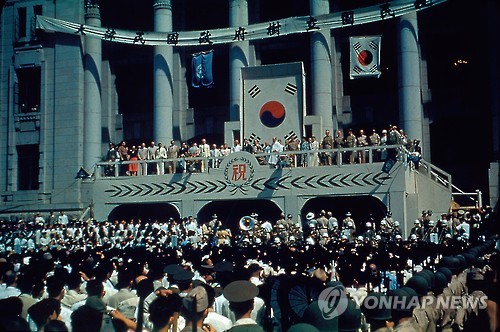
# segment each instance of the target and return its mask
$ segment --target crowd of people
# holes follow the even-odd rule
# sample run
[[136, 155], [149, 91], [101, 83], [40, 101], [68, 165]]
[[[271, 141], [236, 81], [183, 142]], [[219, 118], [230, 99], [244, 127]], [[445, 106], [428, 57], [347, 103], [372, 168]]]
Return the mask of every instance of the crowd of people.
[[[398, 152], [394, 149], [384, 149], [385, 145], [404, 145], [409, 153], [409, 157], [417, 165], [421, 157], [421, 149], [418, 140], [409, 139], [406, 133], [392, 124], [388, 130], [384, 129], [379, 136], [375, 129], [367, 136], [362, 128], [355, 136], [353, 129], [348, 129], [345, 137], [342, 130], [337, 130], [335, 138], [328, 129], [321, 141], [314, 136], [304, 137], [300, 140], [295, 136], [284, 138], [273, 137], [272, 140], [262, 142], [258, 137], [244, 138], [242, 143], [236, 138], [232, 145], [224, 144], [220, 145], [207, 143], [206, 138], [198, 142], [182, 142], [178, 145], [173, 139], [168, 146], [151, 141], [148, 146], [145, 142], [138, 146], [129, 147], [124, 140], [117, 147], [111, 142], [106, 155], [106, 162], [114, 163], [107, 166], [106, 176], [125, 175], [134, 176], [141, 175], [205, 172], [210, 168], [218, 168], [222, 159], [232, 153], [243, 151], [255, 154], [260, 164], [272, 167], [310, 167], [327, 165], [365, 163], [369, 161], [369, 151], [364, 149], [350, 150], [355, 148], [370, 147], [382, 147], [378, 149], [372, 149], [372, 161], [377, 162], [389, 159], [396, 159]], [[348, 149], [336, 152], [335, 149]]]
[[[44, 218], [41, 214], [16, 222], [0, 221], [0, 331], [319, 331], [450, 331], [465, 330], [496, 331], [498, 266], [498, 238], [495, 214], [488, 208], [476, 211], [454, 211], [435, 220], [431, 211], [423, 211], [405, 239], [389, 212], [382, 220], [356, 221], [350, 212], [341, 221], [325, 210], [308, 212], [303, 223], [284, 213], [276, 220], [267, 220], [255, 213], [239, 221], [223, 222], [214, 215], [200, 224], [193, 216], [156, 221], [147, 220], [81, 221], [67, 217], [64, 212]], [[329, 302], [332, 292], [342, 294], [344, 302]], [[382, 307], [370, 305], [374, 300], [390, 303]], [[336, 315], [325, 315], [337, 307]]]

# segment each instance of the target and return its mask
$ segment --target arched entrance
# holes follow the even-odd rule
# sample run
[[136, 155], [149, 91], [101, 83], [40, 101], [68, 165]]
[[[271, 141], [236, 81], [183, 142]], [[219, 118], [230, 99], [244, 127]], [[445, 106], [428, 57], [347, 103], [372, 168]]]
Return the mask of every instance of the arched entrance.
[[113, 209], [108, 216], [108, 220], [112, 221], [117, 220], [129, 220], [133, 219], [135, 220], [140, 219], [143, 221], [152, 221], [157, 220], [161, 222], [166, 222], [170, 217], [179, 220], [180, 214], [177, 208], [173, 205], [166, 203], [137, 203], [133, 204], [123, 204]]
[[317, 217], [321, 210], [332, 212], [333, 216], [339, 221], [343, 220], [347, 212], [351, 212], [353, 218], [357, 225], [363, 224], [371, 218], [377, 223], [385, 217], [387, 212], [387, 207], [377, 198], [373, 196], [366, 195], [362, 196], [346, 196], [320, 197], [312, 198], [305, 203], [301, 211], [302, 220], [306, 220], [306, 213], [313, 212]]
[[239, 221], [242, 217], [249, 216], [253, 213], [257, 213], [259, 215], [258, 219], [262, 221], [267, 220], [273, 222], [278, 219], [283, 210], [273, 201], [261, 199], [251, 199], [247, 200], [227, 200], [210, 202], [203, 207], [198, 213], [198, 219], [199, 223], [204, 223], [211, 220], [211, 215], [216, 214], [221, 222], [232, 230], [237, 229]]

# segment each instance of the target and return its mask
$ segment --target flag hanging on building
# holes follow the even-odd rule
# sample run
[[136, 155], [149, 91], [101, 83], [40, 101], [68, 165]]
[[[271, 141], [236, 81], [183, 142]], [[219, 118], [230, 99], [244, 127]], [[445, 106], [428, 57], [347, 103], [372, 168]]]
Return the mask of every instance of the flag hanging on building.
[[350, 37], [350, 78], [353, 79], [365, 77], [374, 77], [379, 78], [381, 74], [380, 67], [381, 36], [362, 36], [358, 37]]
[[240, 110], [240, 120], [242, 138], [255, 137], [257, 133], [262, 139], [261, 144], [266, 141], [271, 142], [273, 137], [280, 138], [285, 145], [285, 139], [294, 136], [301, 137], [303, 130], [303, 119], [305, 115], [305, 77], [303, 65], [300, 61], [293, 63], [278, 64], [250, 67], [241, 68], [243, 106]]
[[213, 50], [209, 50], [211, 51], [193, 54], [192, 63], [192, 86], [196, 88], [204, 87], [209, 88], [213, 86], [212, 67]]

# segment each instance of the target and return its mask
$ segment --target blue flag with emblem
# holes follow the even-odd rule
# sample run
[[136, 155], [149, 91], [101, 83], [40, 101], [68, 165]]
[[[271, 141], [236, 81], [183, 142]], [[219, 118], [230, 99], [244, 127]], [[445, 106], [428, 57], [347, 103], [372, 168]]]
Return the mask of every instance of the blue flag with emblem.
[[204, 87], [209, 88], [213, 86], [214, 82], [213, 83], [212, 68], [213, 50], [201, 53], [193, 54], [192, 63], [192, 86], [196, 88]]

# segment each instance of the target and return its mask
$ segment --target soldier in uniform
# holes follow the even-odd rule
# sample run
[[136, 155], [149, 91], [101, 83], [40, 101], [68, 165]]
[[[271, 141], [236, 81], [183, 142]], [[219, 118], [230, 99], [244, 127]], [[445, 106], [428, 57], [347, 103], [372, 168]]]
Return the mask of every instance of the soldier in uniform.
[[228, 332], [264, 332], [263, 328], [257, 324], [257, 322], [251, 318], [251, 313], [254, 308], [254, 299], [259, 295], [259, 288], [251, 282], [246, 280], [237, 280], [239, 281], [234, 281], [227, 285], [223, 290], [223, 295], [229, 302], [229, 307], [234, 313], [236, 320], [232, 328]]
[[410, 233], [410, 238], [412, 234], [413, 235], [414, 235], [418, 238], [416, 239], [422, 240], [424, 235], [424, 230], [419, 220], [415, 220], [414, 223], [414, 227], [411, 228]]
[[167, 166], [167, 171], [169, 174], [176, 173], [177, 160], [179, 150], [179, 146], [175, 144], [175, 140], [171, 140], [169, 147], [167, 149], [167, 158], [170, 159], [175, 159], [173, 160], [168, 161]]
[[[299, 156], [298, 163], [300, 167], [307, 167], [308, 165], [308, 154], [306, 153], [301, 153]], [[300, 151], [306, 151], [310, 150], [310, 145], [306, 137], [302, 137], [302, 140], [299, 147]]]
[[[397, 129], [397, 126], [392, 126], [391, 130], [389, 133], [387, 141], [387, 145], [394, 145], [401, 144], [402, 142], [402, 138], [400, 134]], [[395, 161], [397, 160], [398, 149], [392, 148], [387, 150], [387, 159], [391, 159]]]
[[[396, 326], [393, 331], [398, 332], [414, 332], [421, 331], [415, 321], [413, 314], [414, 305], [412, 305], [412, 297], [417, 295], [411, 288], [400, 288], [390, 292], [390, 295], [393, 299], [392, 303], [393, 303], [391, 314], [393, 320]], [[413, 293], [409, 293], [410, 289]]]
[[[337, 130], [337, 132], [336, 136], [334, 140], [334, 148], [336, 149], [340, 149], [344, 147], [345, 142], [343, 134], [341, 130]], [[343, 153], [339, 151], [335, 153], [335, 163], [338, 164], [342, 164], [343, 162]]]
[[[385, 294], [377, 292], [369, 294], [363, 301], [361, 305], [361, 310], [365, 317], [366, 321], [369, 325], [369, 329], [366, 331], [373, 332], [391, 332], [394, 325], [392, 321], [391, 310], [389, 303], [389, 298]], [[388, 305], [381, 305], [386, 304]]]
[[[322, 141], [322, 148], [325, 149], [332, 149], [334, 145], [333, 142], [333, 138], [330, 133], [330, 130], [327, 129], [325, 132], [325, 135]], [[324, 164], [327, 165], [332, 165], [332, 153], [329, 151], [325, 152], [324, 153]]]
[[[357, 146], [360, 147], [368, 146], [368, 141], [363, 129], [360, 129], [359, 131], [359, 135], [357, 138]], [[362, 150], [358, 151], [358, 161], [361, 165], [361, 163], [366, 163], [366, 152], [365, 150]]]
[[[369, 145], [372, 146], [379, 146], [381, 143], [381, 139], [379, 135], [376, 131], [377, 130], [373, 129], [372, 134], [368, 137]], [[380, 161], [380, 150], [372, 150], [373, 156], [373, 162], [377, 162]]]
[[[356, 147], [356, 138], [354, 134], [352, 129], [349, 129], [348, 134], [345, 140], [345, 144], [346, 148], [352, 148]], [[355, 162], [355, 151], [349, 151], [347, 152], [348, 156], [349, 164], [354, 164]]]
[[321, 209], [319, 218], [317, 218], [318, 228], [321, 228], [326, 230], [328, 227], [328, 218], [325, 217], [326, 213], [323, 209], [322, 211]]

